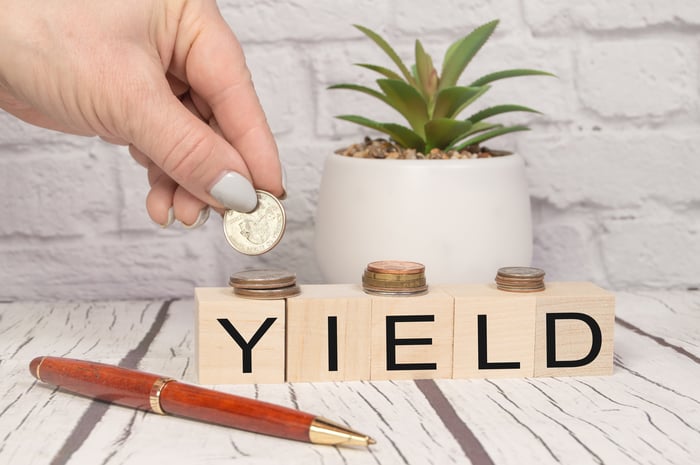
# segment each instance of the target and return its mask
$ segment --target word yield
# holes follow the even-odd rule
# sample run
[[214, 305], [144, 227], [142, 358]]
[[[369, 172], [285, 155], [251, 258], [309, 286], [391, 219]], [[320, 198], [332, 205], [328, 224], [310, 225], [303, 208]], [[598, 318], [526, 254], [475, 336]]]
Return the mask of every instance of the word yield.
[[613, 359], [614, 295], [590, 283], [548, 283], [545, 291], [521, 294], [498, 290], [494, 285], [469, 284], [431, 287], [426, 295], [409, 297], [369, 296], [357, 285], [305, 285], [298, 296], [280, 300], [251, 300], [234, 295], [229, 288], [197, 288], [196, 349], [198, 380], [203, 384], [261, 383], [441, 378], [473, 378], [608, 375], [612, 373]]

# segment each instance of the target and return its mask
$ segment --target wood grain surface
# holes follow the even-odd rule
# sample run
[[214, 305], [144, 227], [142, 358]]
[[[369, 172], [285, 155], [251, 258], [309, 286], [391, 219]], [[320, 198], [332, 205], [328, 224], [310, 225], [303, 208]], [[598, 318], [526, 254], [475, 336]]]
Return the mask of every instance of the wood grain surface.
[[153, 462], [175, 464], [452, 464], [698, 464], [700, 456], [700, 292], [644, 292], [616, 294], [615, 365], [613, 376], [566, 378], [293, 383], [216, 386], [219, 390], [258, 399], [324, 416], [374, 437], [378, 443], [366, 450], [313, 445], [114, 406], [66, 393], [35, 380], [28, 371], [29, 362], [37, 355], [63, 356], [116, 364], [193, 382], [194, 306], [193, 301], [62, 303], [9, 302], [0, 304], [0, 464], [137, 464]]

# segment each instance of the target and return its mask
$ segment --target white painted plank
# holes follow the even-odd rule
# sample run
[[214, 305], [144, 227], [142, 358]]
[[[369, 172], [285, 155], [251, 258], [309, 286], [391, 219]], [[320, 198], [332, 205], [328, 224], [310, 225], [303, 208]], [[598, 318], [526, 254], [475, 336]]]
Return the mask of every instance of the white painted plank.
[[700, 365], [687, 357], [642, 335], [618, 325], [616, 329], [616, 357], [618, 361], [612, 377], [595, 377], [484, 381], [439, 381], [440, 386], [466, 423], [474, 426], [475, 432], [495, 462], [500, 464], [533, 463], [591, 464], [600, 463], [669, 463], [686, 464], [695, 463], [700, 454]]
[[640, 291], [633, 293], [617, 293], [617, 304], [616, 313], [618, 317], [631, 324], [648, 334], [662, 339], [671, 345], [679, 347], [700, 358], [700, 292], [662, 291]]
[[[155, 324], [162, 302], [42, 303], [0, 304], [0, 463], [49, 464], [81, 419], [87, 413], [100, 418], [67, 463], [145, 463], [156, 459], [159, 463], [324, 464], [368, 463], [395, 464], [469, 463], [459, 439], [455, 438], [421, 391], [414, 381], [357, 382], [219, 386], [220, 390], [285, 405], [338, 420], [378, 439], [378, 444], [369, 450], [314, 446], [181, 419], [163, 417], [113, 406], [101, 411], [94, 402], [35, 383], [26, 368], [33, 356], [49, 354], [116, 363], [128, 355], [141, 358], [137, 368], [191, 382], [194, 378], [192, 351], [194, 304], [190, 301], [174, 302], [160, 330], [149, 340], [147, 334]], [[699, 343], [700, 299], [696, 293], [652, 292], [635, 294], [618, 294], [618, 316], [630, 325], [616, 324], [616, 367], [613, 377], [507, 380], [441, 380], [437, 383], [458, 414], [458, 419], [472, 431], [495, 464], [693, 463], [700, 455], [700, 365], [696, 361]], [[42, 447], [36, 447], [36, 437], [41, 437]]]
[[[0, 403], [0, 438], [4, 438], [0, 450], [0, 463], [12, 463], [4, 457], [15, 459], [13, 463], [49, 463], [59, 452], [80, 421], [83, 414], [93, 404], [91, 400], [59, 391], [52, 386], [37, 382], [28, 371], [29, 362], [36, 356], [49, 355], [88, 359], [109, 363], [116, 363], [139, 344], [153, 323], [162, 302], [124, 302], [94, 303], [7, 303], [0, 305], [0, 390], [3, 394]], [[41, 447], [37, 447], [37, 438], [41, 438]]]
[[162, 302], [130, 301], [117, 302], [73, 303], [9, 303], [0, 305], [0, 359], [14, 359], [28, 362], [36, 356], [49, 355], [115, 362], [121, 359], [128, 351], [137, 346], [151, 326]]

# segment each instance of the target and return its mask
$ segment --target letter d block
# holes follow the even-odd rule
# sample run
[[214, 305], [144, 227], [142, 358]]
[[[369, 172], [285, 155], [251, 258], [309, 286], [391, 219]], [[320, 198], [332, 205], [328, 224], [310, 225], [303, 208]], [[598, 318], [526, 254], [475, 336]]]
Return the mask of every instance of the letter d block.
[[287, 299], [287, 382], [298, 382], [357, 380], [370, 380], [370, 345], [371, 300], [369, 296], [363, 292], [359, 285], [303, 285], [301, 295]]
[[535, 293], [537, 300], [535, 361], [535, 376], [565, 376], [612, 375], [613, 365], [614, 295], [588, 282], [555, 282], [546, 284], [546, 291]]
[[285, 381], [285, 300], [259, 300], [247, 299], [234, 295], [231, 288], [195, 288], [197, 307], [195, 341], [195, 354], [197, 361], [198, 383], [205, 384], [266, 383], [281, 383]]
[[461, 378], [532, 377], [534, 372], [535, 321], [536, 297], [528, 293], [515, 293], [498, 290], [494, 284], [467, 284], [463, 285], [445, 286], [444, 290], [455, 298], [454, 332], [454, 355], [453, 378]]
[[453, 298], [442, 290], [436, 288], [430, 290], [428, 294], [420, 296], [372, 296], [372, 333], [371, 380], [451, 378], [452, 374], [453, 328]]

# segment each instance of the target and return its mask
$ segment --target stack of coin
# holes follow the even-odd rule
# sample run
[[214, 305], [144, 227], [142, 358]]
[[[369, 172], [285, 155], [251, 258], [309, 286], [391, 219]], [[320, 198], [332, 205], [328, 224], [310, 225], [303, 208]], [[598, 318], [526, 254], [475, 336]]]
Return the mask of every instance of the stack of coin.
[[230, 278], [229, 285], [233, 287], [234, 294], [247, 298], [256, 299], [281, 299], [298, 295], [300, 294], [300, 289], [296, 283], [296, 275], [282, 270], [248, 270], [233, 274]]
[[505, 267], [498, 270], [495, 280], [498, 289], [513, 292], [535, 292], [545, 290], [544, 280], [545, 272], [541, 269], [530, 267]]
[[426, 282], [424, 265], [415, 262], [390, 260], [372, 262], [368, 264], [364, 272], [362, 279], [363, 290], [368, 293], [372, 294], [398, 296], [413, 296], [426, 293], [428, 288]]

